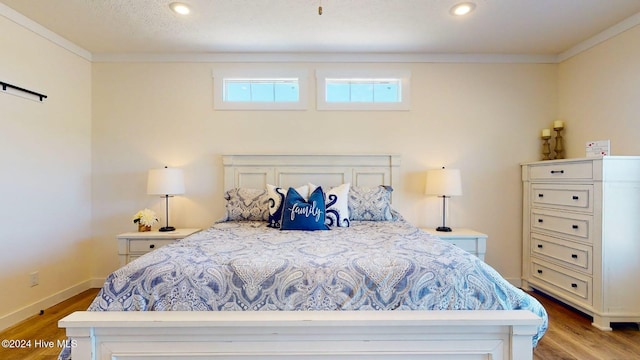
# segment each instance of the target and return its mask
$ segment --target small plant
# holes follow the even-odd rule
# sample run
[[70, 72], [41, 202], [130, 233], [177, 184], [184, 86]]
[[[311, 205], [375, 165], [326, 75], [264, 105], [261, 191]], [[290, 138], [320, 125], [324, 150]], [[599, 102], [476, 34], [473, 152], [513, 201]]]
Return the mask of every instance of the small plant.
[[133, 222], [139, 225], [147, 226], [149, 227], [153, 225], [159, 221], [157, 217], [155, 212], [147, 208], [144, 209], [139, 211], [133, 216]]

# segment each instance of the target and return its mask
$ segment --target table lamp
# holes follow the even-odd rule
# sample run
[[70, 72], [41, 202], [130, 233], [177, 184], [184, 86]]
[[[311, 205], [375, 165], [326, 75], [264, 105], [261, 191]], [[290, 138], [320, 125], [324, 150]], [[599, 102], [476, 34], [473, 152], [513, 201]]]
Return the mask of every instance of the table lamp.
[[169, 196], [184, 194], [185, 190], [183, 171], [181, 169], [169, 168], [165, 166], [165, 168], [157, 169], [152, 169], [148, 171], [147, 193], [151, 195], [161, 195], [165, 198], [166, 220], [166, 226], [159, 229], [160, 232], [174, 231], [176, 227], [169, 226], [168, 214], [169, 212]]
[[427, 171], [427, 179], [425, 189], [425, 195], [435, 195], [443, 198], [442, 226], [436, 228], [437, 231], [448, 232], [452, 232], [451, 228], [446, 226], [446, 199], [452, 196], [458, 196], [462, 195], [461, 177], [459, 169], [446, 169], [444, 168]]

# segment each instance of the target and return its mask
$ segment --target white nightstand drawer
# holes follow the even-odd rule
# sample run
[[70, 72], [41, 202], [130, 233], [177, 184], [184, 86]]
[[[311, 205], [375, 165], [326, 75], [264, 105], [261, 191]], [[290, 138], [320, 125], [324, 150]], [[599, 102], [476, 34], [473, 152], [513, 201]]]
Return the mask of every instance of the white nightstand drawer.
[[129, 253], [144, 253], [149, 252], [177, 241], [172, 239], [129, 239]]
[[134, 232], [124, 233], [117, 236], [118, 244], [118, 253], [121, 267], [125, 265], [137, 258], [145, 254], [167, 245], [175, 242], [200, 231], [200, 229], [194, 228], [186, 228], [168, 232], [151, 231], [147, 232]]
[[579, 179], [588, 180], [593, 178], [593, 163], [589, 161], [584, 161], [582, 162], [556, 162], [558, 163], [551, 162], [548, 164], [537, 164], [529, 167], [529, 179], [534, 180], [574, 180]]
[[478, 251], [477, 246], [477, 239], [457, 239], [453, 238], [455, 239], [450, 239], [444, 240], [468, 252], [475, 254], [477, 254]]
[[454, 245], [476, 256], [484, 261], [486, 251], [487, 235], [473, 230], [461, 228], [454, 228], [452, 232], [442, 232], [438, 231], [433, 228], [422, 228], [422, 230], [428, 233]]
[[532, 204], [537, 207], [552, 207], [569, 210], [589, 212], [593, 212], [593, 185], [565, 185], [543, 184], [532, 184], [531, 187]]

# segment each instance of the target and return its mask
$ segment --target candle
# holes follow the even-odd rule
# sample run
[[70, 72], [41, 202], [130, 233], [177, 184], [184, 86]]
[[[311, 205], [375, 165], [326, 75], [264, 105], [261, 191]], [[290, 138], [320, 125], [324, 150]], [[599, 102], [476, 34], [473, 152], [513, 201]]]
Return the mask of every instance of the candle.
[[560, 120], [556, 120], [555, 122], [554, 120], [553, 127], [556, 128], [564, 128], [564, 122]]
[[550, 129], [543, 129], [542, 132], [542, 137], [547, 137], [551, 136], [551, 134]]

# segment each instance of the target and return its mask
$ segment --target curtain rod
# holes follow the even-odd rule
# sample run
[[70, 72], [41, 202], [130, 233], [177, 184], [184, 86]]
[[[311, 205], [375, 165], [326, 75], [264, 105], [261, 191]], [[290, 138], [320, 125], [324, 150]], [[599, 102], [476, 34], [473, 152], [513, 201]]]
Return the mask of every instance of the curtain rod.
[[6, 92], [7, 88], [8, 87], [24, 92], [25, 92], [38, 97], [39, 97], [41, 102], [43, 99], [47, 98], [47, 95], [46, 95], [39, 93], [23, 88], [14, 85], [1, 81], [0, 82], [1, 87], [2, 85], [2, 90]]

